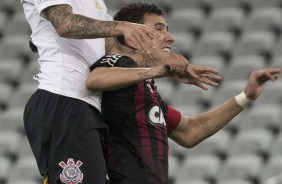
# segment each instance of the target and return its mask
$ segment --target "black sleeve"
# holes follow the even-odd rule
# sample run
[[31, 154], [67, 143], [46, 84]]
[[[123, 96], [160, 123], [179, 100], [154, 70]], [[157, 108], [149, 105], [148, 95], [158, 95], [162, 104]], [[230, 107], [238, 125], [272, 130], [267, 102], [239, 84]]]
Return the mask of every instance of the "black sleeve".
[[117, 54], [115, 55], [106, 55], [101, 58], [97, 61], [91, 66], [90, 67], [90, 71], [94, 70], [97, 67], [125, 67], [129, 68], [133, 67], [137, 67], [137, 65], [135, 61], [131, 58], [127, 56], [122, 56]]

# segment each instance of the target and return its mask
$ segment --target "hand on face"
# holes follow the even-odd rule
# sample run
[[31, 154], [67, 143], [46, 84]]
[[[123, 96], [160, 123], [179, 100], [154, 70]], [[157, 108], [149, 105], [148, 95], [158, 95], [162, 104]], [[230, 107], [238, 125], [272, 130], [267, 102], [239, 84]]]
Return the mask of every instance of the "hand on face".
[[[129, 31], [129, 35], [133, 35], [131, 39], [127, 39], [125, 35], [126, 42], [131, 46], [140, 50], [141, 47], [141, 53], [144, 62], [148, 62], [144, 66], [159, 66], [159, 72], [161, 77], [168, 76], [177, 76], [179, 81], [189, 84], [195, 85], [203, 89], [208, 89], [207, 85], [213, 86], [217, 86], [217, 81], [221, 79], [221, 77], [217, 75], [217, 71], [208, 67], [202, 67], [191, 65], [189, 63], [184, 57], [178, 54], [171, 53], [171, 46], [174, 41], [173, 37], [168, 31], [167, 24], [163, 16], [153, 15], [155, 14], [149, 15], [144, 16], [144, 24], [147, 26], [142, 26], [138, 24], [132, 24], [132, 26], [139, 29], [133, 29]], [[155, 28], [157, 35], [151, 33]], [[150, 58], [150, 61], [145, 61], [145, 58]], [[136, 52], [134, 58], [140, 59], [140, 57], [136, 57]]]
[[140, 50], [144, 52], [148, 52], [157, 48], [158, 46], [158, 42], [162, 40], [162, 36], [155, 30], [145, 25], [132, 23], [127, 23], [126, 26], [126, 28], [124, 32], [124, 38], [127, 44], [131, 47], [135, 49]]

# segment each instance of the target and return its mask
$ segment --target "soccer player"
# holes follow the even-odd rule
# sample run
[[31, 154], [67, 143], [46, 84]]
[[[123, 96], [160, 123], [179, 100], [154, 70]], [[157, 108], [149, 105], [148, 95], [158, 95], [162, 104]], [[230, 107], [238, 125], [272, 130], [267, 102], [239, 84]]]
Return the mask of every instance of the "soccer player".
[[[124, 36], [126, 42], [130, 47], [145, 51], [153, 50], [161, 36], [157, 31], [144, 25], [120, 21], [113, 21], [107, 13], [107, 8], [103, 0], [21, 0], [26, 18], [32, 30], [31, 38], [35, 46], [33, 49], [37, 51], [39, 56], [40, 73], [34, 77], [39, 83], [38, 89], [27, 102], [24, 114], [24, 124], [27, 136], [36, 159], [40, 173], [45, 178], [43, 182], [52, 184], [65, 183], [104, 184], [106, 169], [101, 144], [107, 131], [106, 125], [99, 119], [101, 94], [89, 91], [84, 85], [89, 72], [89, 67], [105, 54], [105, 47], [112, 48], [110, 42], [105, 45], [104, 37]], [[189, 65], [184, 58], [174, 57], [173, 62], [170, 57], [162, 58], [169, 69], [177, 73], [183, 73]], [[194, 71], [189, 68], [190, 75], [200, 86], [210, 81], [201, 81]], [[123, 68], [115, 68], [115, 72], [125, 73], [129, 69]], [[156, 60], [151, 58], [146, 58], [147, 61]]]
[[[96, 93], [88, 91], [84, 84], [89, 73], [89, 67], [105, 54], [105, 37], [124, 36], [127, 44], [134, 48], [145, 50], [154, 49], [154, 39], [159, 40], [160, 36], [156, 31], [144, 25], [115, 21], [107, 14], [107, 9], [103, 0], [21, 0], [26, 18], [32, 30], [31, 38], [37, 48], [39, 56], [40, 73], [34, 77], [39, 83], [38, 89], [32, 96], [27, 103], [24, 114], [24, 124], [27, 136], [36, 159], [40, 173], [45, 178], [44, 182], [49, 184], [74, 183], [101, 184], [105, 183], [106, 168], [101, 146], [106, 126], [99, 118], [101, 93]], [[187, 65], [184, 60], [179, 60], [178, 64], [171, 64], [171, 68], [181, 73]]]
[[[146, 65], [138, 60], [134, 60], [130, 57], [117, 54], [112, 55], [107, 55], [98, 60], [91, 68], [92, 71], [85, 83], [89, 90], [97, 91], [110, 90], [103, 92], [102, 103], [102, 118], [109, 127], [109, 140], [105, 151], [108, 173], [112, 184], [168, 184], [168, 137], [172, 139], [184, 147], [191, 148], [218, 131], [245, 108], [252, 101], [259, 97], [266, 82], [270, 80], [274, 82], [277, 78], [276, 74], [280, 73], [280, 69], [270, 68], [252, 72], [243, 92], [236, 96], [231, 98], [213, 110], [192, 117], [188, 117], [165, 103], [157, 91], [157, 85], [153, 79], [165, 75], [181, 78], [181, 75], [176, 74], [165, 67], [158, 66], [154, 69], [144, 69], [143, 72], [135, 72], [118, 76], [114, 73], [110, 73], [112, 67], [118, 67], [135, 68], [138, 70]], [[142, 23], [158, 31], [163, 37], [163, 41], [160, 45], [160, 49], [165, 53], [170, 53], [171, 46], [174, 40], [172, 35], [168, 31], [168, 26], [160, 9], [153, 5], [138, 3], [128, 4], [115, 15], [114, 20], [128, 21], [138, 23]], [[121, 50], [131, 50], [135, 53], [124, 41], [120, 36], [117, 45]], [[106, 83], [116, 83], [117, 85], [113, 88], [107, 88]], [[144, 76], [143, 81], [137, 80], [140, 75]]]

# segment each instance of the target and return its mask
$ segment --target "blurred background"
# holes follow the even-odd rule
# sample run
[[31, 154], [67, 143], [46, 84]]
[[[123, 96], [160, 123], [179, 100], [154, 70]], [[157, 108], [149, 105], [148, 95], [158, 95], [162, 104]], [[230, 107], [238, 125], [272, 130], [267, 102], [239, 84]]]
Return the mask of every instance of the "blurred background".
[[[156, 4], [165, 10], [170, 32], [174, 34], [176, 41], [172, 50], [183, 55], [193, 64], [210, 66], [219, 70], [224, 79], [218, 88], [214, 88], [204, 91], [195, 87], [177, 83], [170, 78], [157, 79], [159, 91], [167, 102], [184, 113], [191, 116], [204, 112], [215, 107], [229, 98], [241, 92], [245, 85], [251, 71], [267, 67], [277, 67], [282, 68], [282, 0], [142, 0], [137, 0], [143, 2]], [[192, 149], [185, 149], [170, 140], [169, 173], [171, 184], [282, 184], [282, 80], [280, 79], [274, 83], [268, 83], [261, 97], [234, 119], [220, 131]], [[22, 119], [23, 110], [27, 100], [37, 87], [37, 83], [32, 77], [38, 72], [37, 55], [31, 52], [29, 45], [30, 28], [25, 19], [19, 0], [0, 0], [0, 184], [38, 184], [43, 182], [37, 170], [36, 164], [25, 135]], [[105, 0], [112, 16], [119, 8], [128, 3], [137, 1], [125, 0]]]

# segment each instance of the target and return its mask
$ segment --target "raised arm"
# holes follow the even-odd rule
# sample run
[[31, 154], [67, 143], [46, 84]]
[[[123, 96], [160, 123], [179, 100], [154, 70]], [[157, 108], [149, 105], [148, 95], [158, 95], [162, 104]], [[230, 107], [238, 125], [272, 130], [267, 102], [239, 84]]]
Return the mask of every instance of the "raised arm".
[[168, 60], [173, 60], [174, 62], [169, 65], [166, 63], [159, 63], [157, 66], [154, 62], [146, 61], [136, 62], [139, 68], [134, 68], [112, 67], [96, 67], [89, 75], [86, 82], [86, 86], [89, 90], [94, 91], [106, 91], [118, 89], [149, 79], [164, 77], [169, 77], [173, 76], [178, 75], [178, 72], [184, 72], [184, 71], [188, 64], [184, 60], [179, 60], [177, 54], [172, 54], [167, 57]]
[[94, 91], [107, 91], [119, 89], [145, 80], [155, 78], [160, 76], [160, 72], [159, 67], [145, 68], [131, 68], [109, 67], [100, 67], [95, 69], [90, 73], [90, 74], [86, 82], [86, 86], [89, 90]]
[[77, 14], [74, 14], [70, 5], [65, 4], [48, 7], [43, 12], [44, 16], [50, 21], [59, 35], [66, 38], [79, 39], [88, 39], [119, 36], [124, 36], [127, 43], [131, 46], [135, 48], [140, 49], [149, 50], [154, 44], [152, 37], [156, 39], [161, 39], [159, 34], [154, 30], [144, 25], [120, 21], [103, 21], [94, 19]]
[[224, 103], [218, 107], [212, 110], [190, 118], [182, 114], [180, 122], [176, 128], [170, 135], [171, 138], [181, 145], [185, 147], [190, 148], [196, 145], [208, 137], [212, 135], [218, 131], [223, 127], [242, 111], [247, 104], [259, 97], [261, 93], [265, 83], [270, 80], [274, 81], [278, 78], [274, 75], [280, 74], [280, 69], [274, 68], [270, 68], [252, 72], [252, 73], [244, 90], [241, 94], [231, 98]]
[[[106, 53], [111, 54], [117, 54], [126, 55], [132, 58], [139, 63], [139, 66], [145, 67], [150, 67], [165, 64], [168, 66], [168, 70], [174, 73], [175, 78], [180, 82], [196, 86], [204, 90], [208, 90], [208, 86], [212, 86], [214, 87], [218, 86], [218, 82], [223, 78], [219, 75], [217, 70], [213, 68], [205, 66], [198, 66], [190, 64], [184, 57], [179, 54], [163, 52], [159, 47], [146, 53], [141, 53], [135, 50], [128, 50], [122, 45], [114, 38], [106, 38]], [[155, 44], [159, 46], [159, 43]]]

